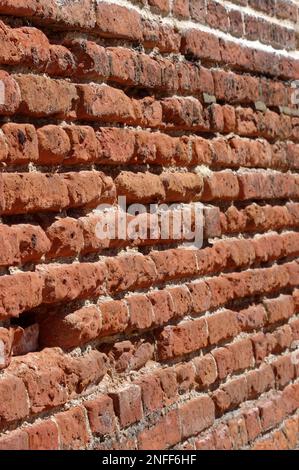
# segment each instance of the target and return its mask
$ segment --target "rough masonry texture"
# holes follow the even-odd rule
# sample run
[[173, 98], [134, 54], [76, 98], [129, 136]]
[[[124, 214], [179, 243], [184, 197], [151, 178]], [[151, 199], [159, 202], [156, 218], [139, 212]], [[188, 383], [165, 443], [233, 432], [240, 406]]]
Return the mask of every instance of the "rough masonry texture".
[[[0, 186], [0, 449], [291, 449], [299, 446], [299, 108], [295, 98], [299, 80], [298, 5], [294, 0], [20, 0], [0, 0], [0, 159], [1, 163]], [[119, 196], [126, 196], [128, 203], [184, 203], [192, 209], [196, 203], [204, 203], [204, 239], [202, 248], [184, 245], [184, 233], [178, 239], [162, 238], [159, 215], [155, 237], [100, 239], [95, 230], [104, 213], [95, 209], [101, 204], [117, 205]]]

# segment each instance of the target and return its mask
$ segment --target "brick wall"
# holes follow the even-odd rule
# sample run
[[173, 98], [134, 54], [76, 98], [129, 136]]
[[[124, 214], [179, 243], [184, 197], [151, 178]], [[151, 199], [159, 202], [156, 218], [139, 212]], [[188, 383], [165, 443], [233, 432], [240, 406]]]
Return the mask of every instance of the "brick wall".
[[[295, 449], [299, 442], [299, 329], [299, 108], [294, 99], [294, 81], [299, 78], [298, 27], [298, 3], [290, 0], [26, 0], [0, 0], [0, 79], [2, 98], [0, 102], [0, 209], [0, 449]], [[156, 236], [100, 238], [95, 230], [107, 213], [97, 207], [109, 203], [120, 213], [118, 196], [126, 196], [127, 203], [184, 203], [192, 215], [201, 202], [203, 206], [203, 245], [184, 245], [185, 235], [162, 237], [161, 215], [128, 217], [131, 222], [156, 222]]]

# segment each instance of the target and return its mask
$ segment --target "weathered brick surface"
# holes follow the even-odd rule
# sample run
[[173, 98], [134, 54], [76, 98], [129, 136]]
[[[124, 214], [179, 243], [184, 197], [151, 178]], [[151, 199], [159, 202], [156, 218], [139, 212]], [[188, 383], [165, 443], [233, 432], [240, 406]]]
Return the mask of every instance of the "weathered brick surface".
[[[299, 369], [298, 364], [299, 314], [299, 113], [294, 82], [299, 76], [298, 41], [298, 6], [294, 0], [159, 0], [117, 1], [0, 0], [0, 378], [0, 450], [148, 450], [216, 450], [263, 449], [282, 450], [298, 448]], [[183, 208], [188, 214], [191, 231], [177, 219]], [[201, 208], [200, 233], [194, 231]], [[135, 204], [144, 204], [140, 214]], [[153, 204], [161, 210], [152, 214]]]

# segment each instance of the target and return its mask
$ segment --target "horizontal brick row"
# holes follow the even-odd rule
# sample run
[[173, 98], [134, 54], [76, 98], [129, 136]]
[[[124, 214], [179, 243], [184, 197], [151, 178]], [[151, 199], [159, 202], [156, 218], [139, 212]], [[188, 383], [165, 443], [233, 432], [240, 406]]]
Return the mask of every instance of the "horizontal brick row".
[[33, 171], [28, 173], [2, 173], [0, 176], [0, 186], [1, 190], [0, 203], [0, 210], [1, 214], [18, 214], [42, 211], [61, 211], [66, 208], [87, 207], [96, 207], [101, 203], [113, 203], [115, 199], [115, 188], [111, 178], [101, 172], [91, 171], [72, 172], [63, 174], [47, 174]]
[[[298, 14], [298, 8], [295, 1], [289, 0], [232, 0], [225, 5], [219, 3], [212, 0], [174, 0], [171, 9], [170, 0], [148, 0], [148, 4], [154, 12], [159, 12], [163, 14], [168, 14], [171, 12], [176, 17], [184, 19], [189, 19], [205, 23], [214, 28], [219, 28], [219, 25], [215, 25], [216, 17], [220, 24], [220, 28], [225, 20], [225, 16], [228, 16], [224, 25], [230, 25], [229, 32], [234, 33], [235, 30], [232, 27], [235, 21], [241, 22], [242, 15], [242, 10], [233, 9], [229, 3], [233, 3], [239, 6], [248, 6], [269, 16], [269, 18], [274, 17], [287, 20], [296, 23]], [[145, 4], [146, 0], [141, 0], [141, 4]]]
[[188, 29], [183, 36], [181, 46], [181, 51], [188, 59], [192, 58], [201, 60], [205, 63], [222, 64], [228, 65], [233, 70], [238, 70], [253, 73], [262, 74], [285, 79], [290, 79], [295, 78], [298, 74], [298, 61], [295, 59], [259, 49], [252, 49], [235, 42], [220, 38], [215, 33], [209, 33], [195, 29]]
[[[246, 299], [246, 297], [257, 296], [274, 293], [283, 288], [296, 286], [296, 278], [292, 280], [292, 271], [296, 277], [297, 263], [282, 265], [282, 271], [281, 276], [276, 266], [270, 268], [258, 269], [232, 274], [223, 274], [218, 277], [213, 277], [204, 281], [189, 283], [144, 294], [128, 295], [123, 301], [115, 300], [93, 305], [68, 313], [55, 312], [49, 318], [41, 314], [36, 320], [39, 324], [39, 342], [42, 347], [49, 347], [58, 346], [64, 349], [74, 348], [103, 337], [112, 335], [136, 332], [140, 333], [147, 329], [161, 327], [171, 320], [179, 320], [188, 315], [196, 315], [225, 306], [229, 301]], [[212, 318], [210, 322], [215, 323], [215, 328], [227, 317], [228, 327], [231, 321], [237, 332], [242, 331], [248, 332], [273, 324], [288, 320], [298, 308], [297, 291], [294, 292], [294, 299], [288, 296], [282, 296], [280, 300], [266, 302], [265, 305], [254, 304], [237, 312], [231, 311]], [[206, 333], [206, 322], [200, 319], [196, 330], [196, 321], [185, 323], [178, 327], [166, 326], [158, 337], [161, 347], [158, 353], [161, 357], [172, 356], [189, 353], [192, 349], [198, 349], [197, 345], [203, 338], [195, 333], [198, 329]], [[262, 349], [261, 353], [267, 351], [267, 338], [261, 333], [257, 340], [261, 340], [266, 349]], [[123, 346], [132, 349], [132, 361], [135, 352], [127, 341]], [[119, 356], [122, 345], [117, 349], [111, 351]], [[153, 353], [147, 345], [144, 354]], [[188, 342], [184, 341], [185, 336], [190, 334]], [[297, 327], [296, 321], [293, 325], [294, 332]], [[164, 342], [167, 346], [164, 351]]]
[[[299, 207], [298, 203], [288, 203], [282, 206], [259, 205], [254, 203], [249, 205], [244, 208], [238, 210], [235, 206], [230, 206], [226, 211], [219, 214], [220, 219], [221, 229], [222, 233], [255, 232], [260, 231], [277, 230], [282, 229], [291, 225], [298, 226], [298, 219], [299, 215], [298, 211]], [[215, 212], [213, 217], [217, 219]]]
[[[34, 22], [51, 23], [58, 27], [63, 23], [65, 29], [81, 29], [89, 30], [105, 38], [112, 38], [127, 39], [134, 42], [143, 42], [146, 48], [158, 47], [162, 52], [178, 52], [181, 47], [181, 37], [174, 27], [163, 23], [157, 18], [149, 19], [141, 15], [134, 9], [128, 8], [114, 4], [100, 2], [94, 5], [90, 0], [81, 0], [74, 6], [68, 5], [58, 6], [53, 0], [47, 5], [38, 3], [32, 0], [25, 7], [8, 0], [4, 0], [0, 6], [0, 13], [29, 17]], [[238, 11], [230, 10], [227, 15], [226, 9], [223, 5], [213, 0], [208, 0], [207, 10], [204, 15], [200, 4], [192, 0], [191, 13], [193, 19], [203, 21], [214, 29], [220, 29], [239, 37], [243, 36], [251, 40], [255, 40], [257, 35], [262, 42], [270, 44], [275, 47], [293, 49], [295, 45], [295, 29], [282, 26], [248, 14], [240, 15]], [[237, 45], [240, 49], [250, 53], [254, 50]], [[186, 9], [188, 4], [183, 5], [183, 17], [187, 13]], [[284, 57], [278, 56], [283, 65]], [[233, 42], [227, 41], [227, 44], [234, 46]], [[204, 33], [208, 38], [211, 33]], [[242, 21], [244, 26], [241, 32]]]
[[[126, 233], [119, 235], [116, 229], [112, 239], [97, 232], [97, 230], [109, 221], [117, 226], [117, 222], [121, 216], [124, 220], [124, 214], [117, 211], [112, 214], [110, 219], [107, 215], [97, 214], [77, 218], [69, 217], [61, 217], [54, 221], [45, 217], [42, 226], [28, 224], [0, 225], [0, 236], [2, 247], [0, 251], [0, 266], [13, 266], [21, 265], [31, 262], [40, 262], [44, 259], [49, 260], [64, 257], [73, 257], [79, 254], [100, 253], [109, 248], [121, 248], [127, 246], [133, 247], [162, 244], [173, 242], [194, 240], [195, 234], [185, 234], [181, 229], [177, 230], [172, 235], [171, 228], [174, 215], [170, 208], [168, 226], [170, 233], [166, 233], [164, 222], [160, 215], [140, 215], [135, 217], [126, 213]], [[202, 216], [202, 233], [204, 239], [219, 237], [223, 234], [262, 232], [299, 227], [299, 203], [288, 203], [282, 206], [260, 205], [255, 203], [238, 210], [233, 204], [225, 212], [214, 206], [204, 205]], [[188, 207], [188, 213], [192, 218], [195, 214], [195, 210], [202, 209], [191, 203]], [[152, 236], [148, 236], [149, 231], [154, 229]]]
[[[268, 14], [266, 15], [275, 16], [281, 19], [286, 19], [291, 21], [296, 22], [298, 15], [298, 7], [293, 0], [261, 0], [263, 1], [257, 0], [242, 0], [242, 4], [246, 6], [247, 5], [254, 9], [262, 12]], [[241, 0], [236, 0], [238, 1], [234, 3], [239, 3], [237, 2]]]
[[[172, 280], [186, 278], [192, 278], [213, 273], [217, 273], [226, 269], [242, 269], [247, 268], [257, 263], [298, 256], [298, 232], [287, 232], [281, 235], [262, 235], [254, 240], [230, 239], [217, 242], [211, 247], [200, 249], [187, 249], [181, 248], [162, 251], [152, 251], [150, 255], [135, 254], [133, 253], [119, 256], [92, 263], [84, 263], [41, 265], [33, 272], [16, 273], [12, 275], [5, 275], [0, 277], [1, 296], [0, 311], [0, 319], [19, 315], [23, 311], [31, 309], [43, 303], [53, 303], [71, 301], [77, 299], [96, 298], [104, 294], [113, 294], [148, 287]], [[295, 281], [298, 267], [296, 261], [293, 265]]]
[[185, 202], [198, 201], [209, 202], [223, 200], [230, 201], [234, 200], [289, 199], [299, 199], [299, 178], [297, 174], [263, 171], [234, 172], [227, 170], [202, 175], [201, 171], [195, 172], [164, 172], [159, 175], [148, 172], [141, 172], [121, 171], [114, 180], [103, 173], [94, 170], [77, 172], [59, 173], [43, 173], [35, 171], [27, 173], [0, 173], [0, 211], [2, 215], [33, 213], [42, 211], [51, 212], [60, 212], [65, 209], [72, 208], [95, 208], [103, 204], [114, 204], [120, 196], [126, 197], [126, 204], [134, 202], [145, 203], [170, 202]]
[[[103, 47], [92, 41], [81, 39], [66, 39], [60, 44], [50, 44], [46, 36], [39, 30], [29, 27], [12, 29], [0, 21], [1, 26], [0, 47], [2, 39], [3, 46], [0, 55], [0, 64], [27, 67], [38, 72], [55, 76], [102, 80], [106, 80], [128, 86], [140, 86], [169, 93], [186, 94], [200, 97], [204, 102], [204, 93], [214, 96], [218, 100], [224, 100], [234, 103], [253, 104], [259, 101], [270, 107], [293, 107], [292, 97], [294, 93], [294, 89], [283, 82], [273, 81], [263, 78], [239, 75], [235, 73], [222, 70], [210, 70], [187, 61], [173, 61], [167, 58], [150, 56], [124, 47]], [[31, 53], [34, 46], [34, 54]]]
[[[239, 9], [231, 8], [231, 6], [212, 0], [186, 0], [188, 1], [174, 0], [171, 13], [179, 19], [192, 20], [208, 26], [214, 29], [219, 29], [240, 38], [242, 37], [251, 40], [259, 40], [264, 43], [273, 45], [273, 47], [291, 49], [295, 48], [294, 30], [289, 28], [284, 27], [276, 23], [272, 23], [267, 19], [259, 17], [246, 13]], [[273, 2], [272, 14], [281, 17], [281, 12], [284, 11], [282, 18], [296, 22], [298, 11], [297, 6], [293, 3], [279, 2], [277, 6]], [[165, 14], [170, 12], [170, 6], [168, 0], [165, 3], [158, 0], [150, 0], [149, 3], [152, 7], [154, 11], [159, 11]], [[263, 11], [263, 7], [259, 6], [260, 3], [268, 5], [265, 9], [268, 15], [270, 12], [269, 2], [258, 2], [255, 0], [253, 4], [248, 5], [254, 8]]]
[[76, 165], [92, 163], [110, 165], [144, 164], [170, 166], [186, 166], [207, 165], [213, 169], [246, 167], [251, 168], [271, 168], [285, 171], [299, 169], [299, 145], [291, 142], [278, 142], [272, 145], [265, 139], [252, 140], [247, 138], [231, 137], [218, 137], [211, 140], [196, 136], [172, 137], [164, 133], [135, 130], [126, 128], [106, 127], [94, 129], [90, 126], [70, 125], [58, 126], [50, 124], [37, 129], [31, 124], [6, 123], [2, 126], [0, 136], [0, 160], [11, 165], [24, 165], [30, 162], [40, 165], [65, 165], [69, 167]]
[[222, 106], [216, 103], [203, 107], [200, 101], [192, 97], [174, 97], [156, 100], [152, 97], [137, 99], [131, 98], [122, 91], [104, 84], [84, 84], [76, 85], [65, 80], [55, 80], [44, 76], [23, 74], [19, 75], [8, 75], [5, 71], [0, 71], [0, 76], [5, 86], [4, 102], [0, 107], [0, 113], [5, 115], [22, 114], [33, 117], [54, 117], [68, 120], [75, 119], [110, 123], [114, 122], [131, 125], [138, 125], [155, 129], [164, 129], [171, 130], [176, 129], [206, 132], [234, 132], [242, 136], [253, 137], [262, 137], [269, 140], [283, 140], [290, 139], [298, 142], [298, 118], [268, 110], [264, 112], [255, 111], [251, 108], [233, 108], [228, 105]]

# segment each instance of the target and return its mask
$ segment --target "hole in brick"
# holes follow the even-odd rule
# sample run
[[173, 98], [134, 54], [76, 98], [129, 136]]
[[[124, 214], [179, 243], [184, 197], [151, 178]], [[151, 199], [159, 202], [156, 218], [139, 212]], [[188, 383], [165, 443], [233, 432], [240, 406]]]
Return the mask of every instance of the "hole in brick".
[[15, 318], [11, 319], [10, 325], [12, 329], [13, 333], [13, 337], [12, 356], [17, 356], [24, 355], [30, 352], [36, 352], [39, 348], [39, 325], [35, 321], [35, 316], [29, 313], [21, 316], [20, 318]]

